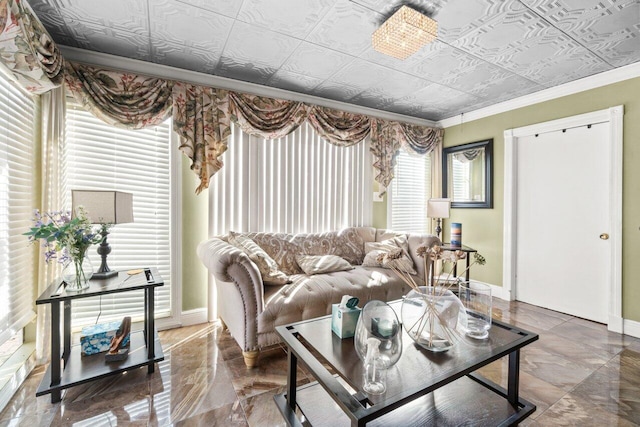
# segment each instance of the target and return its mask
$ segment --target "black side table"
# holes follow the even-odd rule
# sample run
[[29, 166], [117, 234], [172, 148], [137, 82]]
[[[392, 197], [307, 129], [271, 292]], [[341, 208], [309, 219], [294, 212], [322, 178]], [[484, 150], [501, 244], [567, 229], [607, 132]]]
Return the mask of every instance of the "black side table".
[[[156, 268], [150, 268], [135, 276], [130, 276], [125, 272], [119, 272], [117, 276], [102, 280], [91, 280], [89, 288], [79, 292], [67, 292], [57, 280], [45, 290], [36, 301], [36, 305], [51, 304], [51, 355], [50, 364], [36, 392], [36, 396], [51, 393], [51, 402], [55, 403], [61, 401], [61, 390], [146, 365], [149, 374], [154, 372], [155, 363], [165, 359], [155, 328], [154, 313], [154, 288], [164, 285], [163, 279]], [[79, 345], [71, 347], [71, 300], [115, 293], [126, 292], [144, 289], [144, 329], [130, 332], [130, 350], [127, 360], [105, 363], [105, 353], [100, 353], [88, 356], [81, 356], [81, 349]], [[61, 355], [60, 325], [61, 319], [60, 307], [64, 304], [63, 317], [63, 350]]]
[[[461, 251], [467, 253], [466, 260], [466, 264], [465, 281], [468, 283], [470, 279], [470, 268], [469, 270], [470, 262], [470, 257], [472, 253], [476, 253], [477, 250], [467, 246], [463, 245], [453, 246], [449, 243], [443, 243], [441, 246], [442, 249], [446, 251]], [[453, 275], [457, 278], [457, 263], [454, 264], [453, 271]]]

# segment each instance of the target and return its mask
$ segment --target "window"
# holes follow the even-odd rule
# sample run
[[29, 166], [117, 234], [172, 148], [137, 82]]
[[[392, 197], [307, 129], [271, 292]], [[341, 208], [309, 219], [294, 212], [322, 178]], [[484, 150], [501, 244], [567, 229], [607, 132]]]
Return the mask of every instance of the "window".
[[[172, 307], [171, 290], [172, 284], [172, 267], [171, 244], [172, 240], [171, 219], [172, 215], [171, 178], [172, 174], [170, 137], [171, 129], [169, 121], [160, 125], [139, 130], [128, 130], [114, 127], [106, 124], [75, 103], [68, 102], [66, 125], [65, 186], [66, 206], [71, 207], [71, 189], [114, 190], [133, 193], [134, 223], [113, 225], [108, 238], [112, 251], [108, 258], [108, 266], [114, 270], [126, 270], [155, 265], [163, 277], [165, 285], [156, 289], [156, 317], [170, 316]], [[143, 291], [137, 291], [76, 300], [73, 307], [73, 327], [95, 323], [99, 315], [99, 320], [118, 320], [131, 315], [134, 320], [143, 318]], [[89, 250], [89, 255], [95, 270], [101, 263], [95, 247]]]
[[391, 230], [412, 233], [426, 233], [430, 231], [428, 219], [426, 215], [426, 207], [427, 201], [431, 196], [431, 155], [412, 156], [401, 150], [396, 157], [396, 166], [394, 172], [395, 176], [388, 190], [388, 226]]
[[34, 151], [36, 112], [36, 103], [32, 97], [23, 92], [4, 76], [0, 73], [0, 345], [14, 338], [35, 316], [33, 309], [34, 297], [34, 260], [35, 250], [22, 234], [30, 228], [35, 204]]
[[213, 177], [210, 187], [210, 231], [213, 236], [231, 231], [258, 231], [296, 233], [336, 230], [349, 226], [362, 226], [371, 224], [371, 199], [372, 195], [371, 158], [368, 141], [361, 142], [350, 147], [338, 147], [319, 137], [308, 123], [304, 123], [295, 131], [283, 138], [270, 140], [246, 134], [234, 123], [228, 149], [223, 156], [224, 168]]

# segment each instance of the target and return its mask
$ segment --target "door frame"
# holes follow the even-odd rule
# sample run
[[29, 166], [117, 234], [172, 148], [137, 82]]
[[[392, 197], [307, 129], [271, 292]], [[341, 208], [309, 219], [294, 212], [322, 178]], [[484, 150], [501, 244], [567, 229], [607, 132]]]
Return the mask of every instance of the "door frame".
[[623, 333], [622, 300], [622, 217], [623, 121], [624, 109], [622, 105], [606, 109], [551, 121], [510, 129], [504, 131], [504, 160], [505, 164], [504, 183], [503, 287], [510, 300], [515, 300], [517, 295], [516, 264], [517, 230], [516, 226], [517, 212], [516, 200], [517, 182], [517, 160], [518, 138], [592, 124], [609, 123], [609, 137], [607, 143], [611, 151], [609, 170], [609, 201], [611, 209], [609, 232], [611, 242], [610, 249], [610, 257], [611, 269], [608, 287], [608, 329], [614, 332]]

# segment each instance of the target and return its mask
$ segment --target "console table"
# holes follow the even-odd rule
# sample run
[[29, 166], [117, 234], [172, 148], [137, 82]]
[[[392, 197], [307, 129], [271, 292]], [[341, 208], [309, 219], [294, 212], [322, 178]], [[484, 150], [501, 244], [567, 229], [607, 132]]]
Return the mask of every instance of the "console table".
[[[146, 365], [148, 373], [154, 373], [155, 363], [165, 359], [155, 328], [154, 315], [154, 288], [165, 285], [157, 268], [148, 268], [136, 275], [129, 276], [126, 272], [121, 272], [116, 276], [101, 280], [91, 280], [89, 288], [79, 292], [66, 292], [59, 281], [52, 283], [36, 300], [36, 305], [51, 304], [51, 355], [50, 364], [36, 392], [36, 397], [51, 393], [51, 403], [61, 401], [61, 390]], [[105, 352], [87, 356], [81, 356], [80, 345], [71, 346], [71, 310], [72, 300], [115, 293], [128, 292], [135, 290], [144, 290], [144, 329], [130, 332], [130, 351], [127, 359], [119, 362], [105, 362]], [[63, 347], [61, 355], [61, 345], [60, 326], [63, 320]], [[63, 305], [63, 317], [61, 320], [61, 305]]]
[[[487, 340], [479, 340], [463, 337], [456, 346], [444, 353], [433, 353], [416, 346], [403, 329], [403, 352], [399, 362], [387, 372], [387, 392], [378, 396], [369, 395], [362, 391], [363, 380], [362, 363], [355, 351], [353, 338], [341, 339], [331, 332], [331, 316], [275, 327], [288, 348], [288, 379], [286, 392], [276, 395], [274, 399], [288, 426], [383, 426], [394, 425], [413, 426], [440, 425], [444, 426], [475, 425], [509, 426], [516, 425], [535, 411], [536, 406], [519, 396], [519, 381], [520, 349], [538, 339], [537, 334], [494, 320]], [[508, 357], [508, 383], [507, 390], [484, 378], [474, 371], [503, 357]], [[297, 387], [297, 362], [302, 363], [317, 381]], [[401, 304], [395, 302], [390, 305], [398, 312]], [[298, 418], [298, 414], [304, 415], [304, 423]]]

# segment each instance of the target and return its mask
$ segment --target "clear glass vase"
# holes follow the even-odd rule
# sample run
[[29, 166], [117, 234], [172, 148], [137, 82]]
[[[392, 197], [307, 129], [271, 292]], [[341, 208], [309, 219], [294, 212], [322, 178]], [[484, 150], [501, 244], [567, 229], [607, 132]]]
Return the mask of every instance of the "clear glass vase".
[[448, 289], [441, 287], [429, 287], [423, 286], [416, 290], [412, 290], [404, 297], [401, 312], [403, 328], [416, 344], [428, 350], [435, 352], [441, 352], [446, 351], [453, 347], [465, 333], [467, 325], [467, 313], [459, 298]]
[[93, 267], [89, 258], [86, 249], [80, 256], [72, 256], [70, 261], [63, 270], [63, 278], [67, 285], [65, 289], [68, 292], [77, 292], [89, 288], [89, 281], [93, 275]]
[[364, 306], [357, 322], [354, 340], [356, 351], [363, 364], [363, 390], [369, 394], [375, 395], [384, 393], [386, 389], [386, 373], [389, 368], [397, 363], [402, 353], [402, 333], [400, 323], [393, 309], [386, 303], [376, 300], [371, 300]]

